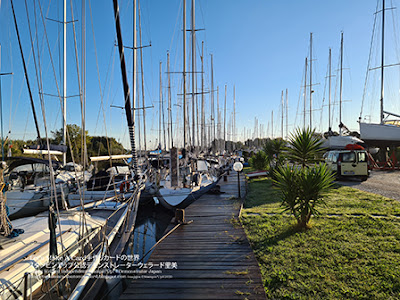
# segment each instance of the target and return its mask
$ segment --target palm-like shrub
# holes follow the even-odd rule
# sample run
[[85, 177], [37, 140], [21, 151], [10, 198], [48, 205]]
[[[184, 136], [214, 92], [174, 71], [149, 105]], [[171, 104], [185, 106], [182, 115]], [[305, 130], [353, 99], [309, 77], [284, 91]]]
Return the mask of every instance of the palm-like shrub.
[[258, 151], [256, 154], [251, 157], [249, 161], [252, 168], [256, 169], [257, 170], [263, 170], [265, 169], [267, 165], [267, 161], [265, 153], [262, 151]]
[[275, 170], [275, 178], [274, 182], [281, 193], [282, 205], [284, 207], [284, 211], [290, 211], [295, 217], [300, 228], [307, 228], [312, 215], [318, 214], [318, 207], [325, 204], [323, 197], [332, 187], [334, 178], [329, 168], [324, 164], [317, 164], [310, 168], [299, 168], [287, 166], [282, 166]]
[[315, 131], [308, 128], [306, 129], [302, 129], [298, 128], [291, 136], [289, 140], [288, 154], [288, 158], [292, 160], [301, 164], [302, 168], [306, 167], [307, 164], [312, 163], [318, 161], [325, 150], [322, 146], [323, 142], [316, 134]]
[[285, 153], [286, 146], [286, 142], [282, 139], [278, 138], [278, 139], [271, 140], [267, 140], [265, 144], [263, 149], [265, 153], [266, 157], [267, 164], [269, 167], [272, 178], [274, 178], [274, 172], [272, 172], [280, 166], [282, 166], [286, 158]]

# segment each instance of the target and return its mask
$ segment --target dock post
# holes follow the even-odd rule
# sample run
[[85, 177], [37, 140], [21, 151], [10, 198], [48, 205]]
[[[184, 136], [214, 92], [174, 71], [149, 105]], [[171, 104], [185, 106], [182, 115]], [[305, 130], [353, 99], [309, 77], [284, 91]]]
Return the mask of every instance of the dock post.
[[24, 288], [23, 299], [26, 300], [28, 299], [28, 293], [27, 295], [28, 285], [28, 277], [29, 273], [27, 271], [24, 275]]
[[175, 219], [177, 223], [185, 223], [185, 213], [184, 209], [177, 209], [175, 212]]

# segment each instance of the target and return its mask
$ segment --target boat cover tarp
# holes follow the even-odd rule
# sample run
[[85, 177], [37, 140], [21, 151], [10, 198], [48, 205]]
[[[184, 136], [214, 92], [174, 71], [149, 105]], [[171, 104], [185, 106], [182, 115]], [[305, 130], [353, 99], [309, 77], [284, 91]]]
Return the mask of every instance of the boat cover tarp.
[[[29, 164], [37, 164], [35, 163], [44, 164], [48, 166], [49, 166], [49, 160], [36, 158], [26, 157], [9, 157], [11, 158], [6, 158], [7, 161], [11, 161], [12, 162], [8, 164], [8, 169], [11, 170], [19, 166]], [[59, 162], [52, 160], [52, 165], [54, 169], [56, 169], [60, 166], [60, 162]]]
[[348, 150], [364, 150], [364, 147], [360, 146], [362, 145], [354, 144], [349, 144], [345, 146], [345, 149]]
[[67, 146], [65, 145], [56, 145], [50, 144], [50, 149], [48, 149], [46, 144], [42, 145], [32, 145], [28, 146], [28, 149], [41, 150], [50, 150], [59, 151], [65, 153], [67, 152]]

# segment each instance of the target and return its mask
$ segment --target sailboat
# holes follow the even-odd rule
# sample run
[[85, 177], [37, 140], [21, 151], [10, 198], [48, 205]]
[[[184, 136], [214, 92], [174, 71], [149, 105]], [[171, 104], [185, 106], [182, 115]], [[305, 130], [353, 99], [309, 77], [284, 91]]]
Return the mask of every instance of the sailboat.
[[[343, 31], [341, 34], [340, 63], [340, 89], [339, 93], [340, 97], [339, 104], [339, 135], [334, 135], [331, 129], [331, 99], [330, 101], [331, 94], [330, 89], [331, 91], [331, 49], [329, 49], [329, 103], [329, 131], [327, 132], [327, 136], [324, 140], [323, 147], [332, 150], [336, 150], [345, 149], [348, 144], [355, 145], [365, 146], [364, 141], [354, 136], [349, 135], [350, 132], [347, 128], [342, 122], [342, 96], [343, 68]], [[347, 135], [343, 135], [346, 131]]]
[[5, 178], [7, 185], [7, 205], [9, 209], [9, 217], [13, 219], [28, 216], [32, 216], [40, 212], [47, 210], [50, 204], [52, 189], [49, 176], [50, 171], [49, 168], [55, 168], [52, 171], [56, 172], [56, 192], [61, 200], [60, 205], [66, 208], [65, 197], [70, 191], [71, 186], [86, 181], [91, 175], [87, 172], [82, 170], [80, 166], [72, 162], [66, 164], [66, 152], [67, 152], [66, 139], [66, 53], [65, 49], [66, 45], [66, 2], [64, 2], [64, 80], [63, 98], [64, 102], [63, 111], [63, 145], [43, 145], [42, 142], [30, 84], [19, 32], [18, 26], [13, 4], [12, 9], [13, 17], [27, 86], [30, 98], [31, 108], [33, 114], [37, 135], [38, 145], [32, 146], [24, 150], [24, 154], [33, 155], [46, 155], [50, 156], [59, 155], [63, 156], [63, 164], [53, 161], [50, 166], [49, 160], [43, 159], [37, 159], [26, 157], [13, 157], [5, 174]]
[[[52, 192], [48, 215], [44, 213], [34, 217], [22, 218], [12, 223], [6, 218], [4, 206], [4, 194], [0, 193], [1, 231], [5, 230], [7, 235], [14, 233], [24, 233], [16, 238], [0, 237], [0, 296], [5, 299], [29, 298], [36, 290], [40, 293], [47, 293], [50, 298], [56, 290], [63, 297], [68, 296], [72, 299], [78, 299], [87, 287], [92, 287], [91, 291], [98, 291], [99, 286], [104, 283], [103, 276], [98, 277], [93, 274], [108, 274], [109, 268], [99, 267], [101, 260], [107, 257], [115, 261], [115, 257], [124, 253], [135, 223], [141, 191], [144, 186], [145, 176], [140, 176], [137, 170], [137, 165], [134, 134], [134, 123], [129, 97], [130, 92], [127, 83], [125, 63], [119, 17], [118, 2], [114, 0], [114, 9], [121, 62], [121, 71], [124, 82], [125, 107], [131, 142], [133, 162], [133, 179], [134, 191], [131, 197], [123, 202], [113, 201], [94, 203], [64, 211], [59, 210], [57, 206], [57, 193]], [[49, 160], [50, 177], [54, 186], [55, 176]], [[81, 278], [78, 283], [69, 280], [71, 275]], [[71, 282], [76, 283], [73, 291]], [[0, 182], [2, 191], [4, 184]]]
[[[191, 152], [187, 151], [186, 130], [187, 125], [186, 110], [186, 29], [186, 0], [183, 3], [183, 125], [184, 131], [183, 136], [184, 144], [181, 162], [178, 156], [177, 148], [172, 148], [170, 152], [170, 166], [168, 171], [159, 176], [159, 180], [155, 184], [156, 195], [161, 204], [170, 209], [184, 208], [208, 191], [217, 185], [219, 178], [217, 171], [206, 159], [199, 158], [195, 153], [195, 146]], [[192, 109], [193, 114], [192, 119], [193, 125], [192, 134], [193, 146], [195, 139], [195, 118], [194, 109], [195, 103], [194, 99], [196, 94], [195, 89], [195, 27], [194, 19], [195, 13], [195, 1], [192, 0], [191, 22], [192, 40], [192, 98], [193, 102]]]
[[385, 147], [393, 145], [394, 146], [400, 146], [400, 127], [398, 121], [390, 121], [385, 119], [389, 116], [400, 118], [399, 114], [392, 113], [384, 110], [384, 79], [385, 59], [385, 41], [384, 37], [385, 31], [385, 0], [382, 0], [382, 8], [381, 12], [382, 16], [382, 28], [381, 35], [382, 33], [381, 50], [381, 63], [380, 67], [381, 72], [380, 77], [381, 82], [380, 93], [380, 123], [371, 123], [361, 122], [361, 116], [359, 120], [360, 130], [360, 134], [361, 138], [369, 145]]

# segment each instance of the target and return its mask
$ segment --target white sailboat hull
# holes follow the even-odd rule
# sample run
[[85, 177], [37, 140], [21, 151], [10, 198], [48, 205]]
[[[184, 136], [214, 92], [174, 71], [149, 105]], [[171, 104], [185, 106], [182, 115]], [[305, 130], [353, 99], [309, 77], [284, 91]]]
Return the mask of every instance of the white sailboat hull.
[[[24, 274], [29, 273], [30, 278], [26, 296], [41, 286], [43, 277], [42, 274], [43, 266], [48, 262], [49, 254], [49, 239], [48, 218], [46, 213], [35, 217], [22, 218], [13, 222], [14, 228], [22, 229], [26, 232], [15, 238], [0, 237], [0, 243], [2, 246], [0, 253], [0, 299], [14, 299], [16, 294], [23, 295], [23, 291], [24, 284], [20, 283], [24, 281]], [[60, 217], [58, 221], [60, 226], [57, 230], [57, 242], [58, 254], [66, 249], [70, 249], [69, 254], [75, 256], [80, 248], [76, 246], [80, 238], [81, 217], [79, 212], [64, 212]], [[88, 241], [97, 232], [101, 225], [105, 224], [105, 219], [97, 217], [93, 218], [89, 215], [86, 215], [86, 222], [89, 232]], [[61, 233], [58, 231], [61, 227]]]
[[213, 176], [202, 175], [203, 177], [199, 186], [195, 186], [191, 188], [173, 188], [170, 186], [170, 182], [165, 182], [163, 187], [158, 190], [157, 197], [163, 206], [169, 209], [184, 208], [192, 202], [208, 191], [216, 185], [218, 181], [218, 178]]
[[345, 147], [349, 144], [362, 144], [365, 142], [364, 141], [353, 136], [329, 136], [328, 138], [324, 140], [323, 148], [324, 146], [324, 148], [336, 150], [337, 149], [345, 149]]
[[379, 144], [384, 144], [388, 145], [395, 144], [400, 144], [400, 127], [394, 125], [388, 124], [360, 123], [360, 132], [361, 138], [368, 143]]

